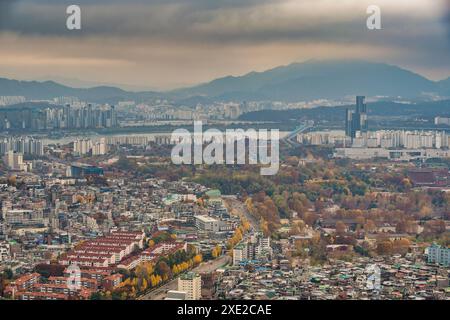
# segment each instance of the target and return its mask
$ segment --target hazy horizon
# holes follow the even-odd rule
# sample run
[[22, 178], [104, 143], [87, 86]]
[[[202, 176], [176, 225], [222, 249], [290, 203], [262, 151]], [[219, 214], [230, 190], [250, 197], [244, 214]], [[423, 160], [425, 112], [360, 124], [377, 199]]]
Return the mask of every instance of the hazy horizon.
[[[168, 89], [148, 88], [144, 86], [115, 83], [105, 83], [90, 81], [89, 79], [67, 78], [56, 76], [45, 76], [38, 78], [13, 78], [3, 77], [0, 73], [0, 78], [6, 78], [10, 80], [27, 81], [34, 81], [41, 82], [52, 81], [62, 85], [74, 88], [90, 88], [106, 86], [116, 87], [127, 91], [134, 92], [145, 91], [168, 92], [206, 84], [215, 80], [228, 77], [242, 77], [257, 71], [250, 71], [243, 74], [232, 75], [226, 74], [217, 78], [211, 79], [198, 83], [186, 86], [182, 86]], [[266, 72], [276, 68], [285, 67], [296, 64], [301, 64], [314, 61], [319, 62], [342, 62], [349, 61], [349, 59], [310, 59], [305, 61], [295, 61], [285, 65], [278, 66], [257, 72]], [[435, 80], [413, 70], [403, 68], [403, 69], [417, 74], [429, 80], [437, 82], [450, 79], [450, 74], [441, 79]], [[357, 59], [352, 59], [352, 61], [358, 61], [372, 63], [390, 64], [379, 61], [373, 61]]]
[[[392, 64], [416, 73], [435, 81], [450, 77], [449, 40], [447, 14], [448, 0], [399, 0], [394, 2], [386, 0], [338, 1], [328, 0], [222, 0], [218, 1], [196, 0], [133, 0], [125, 4], [115, 0], [76, 1], [82, 10], [82, 31], [67, 31], [65, 7], [74, 3], [64, 0], [0, 0], [0, 77], [22, 80], [46, 79], [57, 81], [63, 79], [86, 87], [86, 82], [111, 85], [129, 89], [134, 88], [163, 91], [197, 85], [222, 77], [244, 75], [250, 72], [260, 72], [280, 66], [311, 60], [357, 59]], [[369, 31], [366, 27], [367, 7], [374, 4], [382, 9], [382, 30]]]

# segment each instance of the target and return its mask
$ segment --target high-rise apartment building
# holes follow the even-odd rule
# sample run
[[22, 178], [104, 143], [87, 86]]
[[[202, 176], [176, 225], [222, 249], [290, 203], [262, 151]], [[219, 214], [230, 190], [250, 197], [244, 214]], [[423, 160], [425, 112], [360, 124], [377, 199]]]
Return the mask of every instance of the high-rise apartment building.
[[189, 272], [179, 277], [178, 282], [178, 291], [185, 292], [186, 292], [186, 299], [189, 300], [200, 300], [201, 296], [201, 289], [202, 285], [201, 280], [201, 276], [195, 273], [191, 272]]
[[429, 263], [442, 265], [447, 267], [450, 266], [450, 248], [448, 247], [444, 247], [436, 244], [432, 244], [431, 246], [427, 248], [428, 252], [428, 261]]
[[246, 243], [241, 243], [239, 244], [233, 248], [233, 265], [238, 265], [243, 261], [247, 260], [248, 258], [248, 247]]
[[107, 151], [107, 147], [106, 145], [105, 138], [101, 138], [99, 141], [93, 141], [89, 139], [77, 139], [77, 140], [73, 142], [73, 150], [76, 155], [78, 155], [82, 156], [91, 153], [92, 156], [104, 155]]
[[117, 113], [114, 106], [93, 106], [89, 103], [87, 106], [79, 105], [75, 107], [68, 105], [63, 107], [57, 106], [53, 106], [42, 108], [31, 108], [25, 107], [21, 108], [13, 107], [1, 108], [0, 113], [0, 130], [42, 130], [65, 129], [111, 128], [118, 127]]
[[18, 170], [22, 171], [26, 169], [25, 168], [23, 161], [23, 154], [12, 151], [9, 151], [4, 155], [3, 160], [4, 162], [7, 167], [12, 170]]
[[40, 156], [44, 155], [44, 146], [42, 140], [37, 139], [30, 137], [7, 137], [0, 140], [0, 155], [5, 155], [8, 151], [12, 151], [28, 155], [33, 155]]

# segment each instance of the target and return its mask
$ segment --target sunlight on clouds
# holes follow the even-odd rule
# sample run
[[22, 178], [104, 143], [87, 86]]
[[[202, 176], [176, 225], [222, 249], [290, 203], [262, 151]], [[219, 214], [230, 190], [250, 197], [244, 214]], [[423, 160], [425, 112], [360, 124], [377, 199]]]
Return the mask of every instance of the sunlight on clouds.
[[[449, 74], [450, 64], [445, 47], [447, 38], [444, 21], [446, 0], [277, 0], [217, 1], [189, 0], [153, 1], [133, 0], [125, 4], [120, 1], [81, 0], [83, 29], [78, 33], [71, 33], [65, 29], [64, 1], [48, 0], [17, 0], [15, 6], [3, 7], [10, 12], [9, 17], [0, 27], [0, 77], [4, 73], [29, 77], [39, 75], [49, 68], [57, 75], [63, 76], [70, 72], [78, 76], [103, 81], [121, 78], [120, 82], [134, 84], [145, 83], [154, 87], [167, 88], [207, 81], [220, 76], [239, 75], [255, 70], [260, 71], [283, 64], [312, 59], [360, 58], [398, 64], [421, 72], [430, 77], [439, 78]], [[373, 4], [380, 5], [383, 16], [383, 30], [371, 32], [366, 29], [366, 7]]]

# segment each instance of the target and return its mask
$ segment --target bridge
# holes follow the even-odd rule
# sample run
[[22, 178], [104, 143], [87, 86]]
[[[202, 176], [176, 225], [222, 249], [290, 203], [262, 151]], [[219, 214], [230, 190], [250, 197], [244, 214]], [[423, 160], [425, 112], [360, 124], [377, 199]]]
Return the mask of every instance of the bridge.
[[309, 121], [308, 121], [295, 128], [294, 130], [285, 137], [283, 139], [286, 143], [292, 146], [298, 144], [296, 140], [297, 135], [304, 132], [309, 129], [313, 127], [313, 123], [312, 123]]

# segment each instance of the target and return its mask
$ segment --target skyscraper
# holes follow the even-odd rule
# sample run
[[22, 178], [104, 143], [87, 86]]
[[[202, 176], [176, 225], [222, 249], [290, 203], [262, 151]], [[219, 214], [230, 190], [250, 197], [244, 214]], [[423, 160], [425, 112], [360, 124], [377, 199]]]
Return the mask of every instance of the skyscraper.
[[357, 124], [356, 125], [357, 131], [366, 132], [368, 131], [367, 112], [367, 106], [364, 102], [365, 98], [364, 96], [357, 96], [356, 99], [356, 113], [358, 120]]
[[353, 117], [354, 111], [350, 109], [346, 109], [346, 113], [345, 130], [346, 136], [353, 137], [355, 137], [355, 132], [353, 132]]
[[367, 110], [367, 106], [364, 102], [365, 98], [364, 96], [356, 96], [356, 110], [354, 111], [350, 109], [346, 109], [346, 118], [345, 129], [346, 135], [352, 138], [356, 138], [356, 132], [368, 132]]

